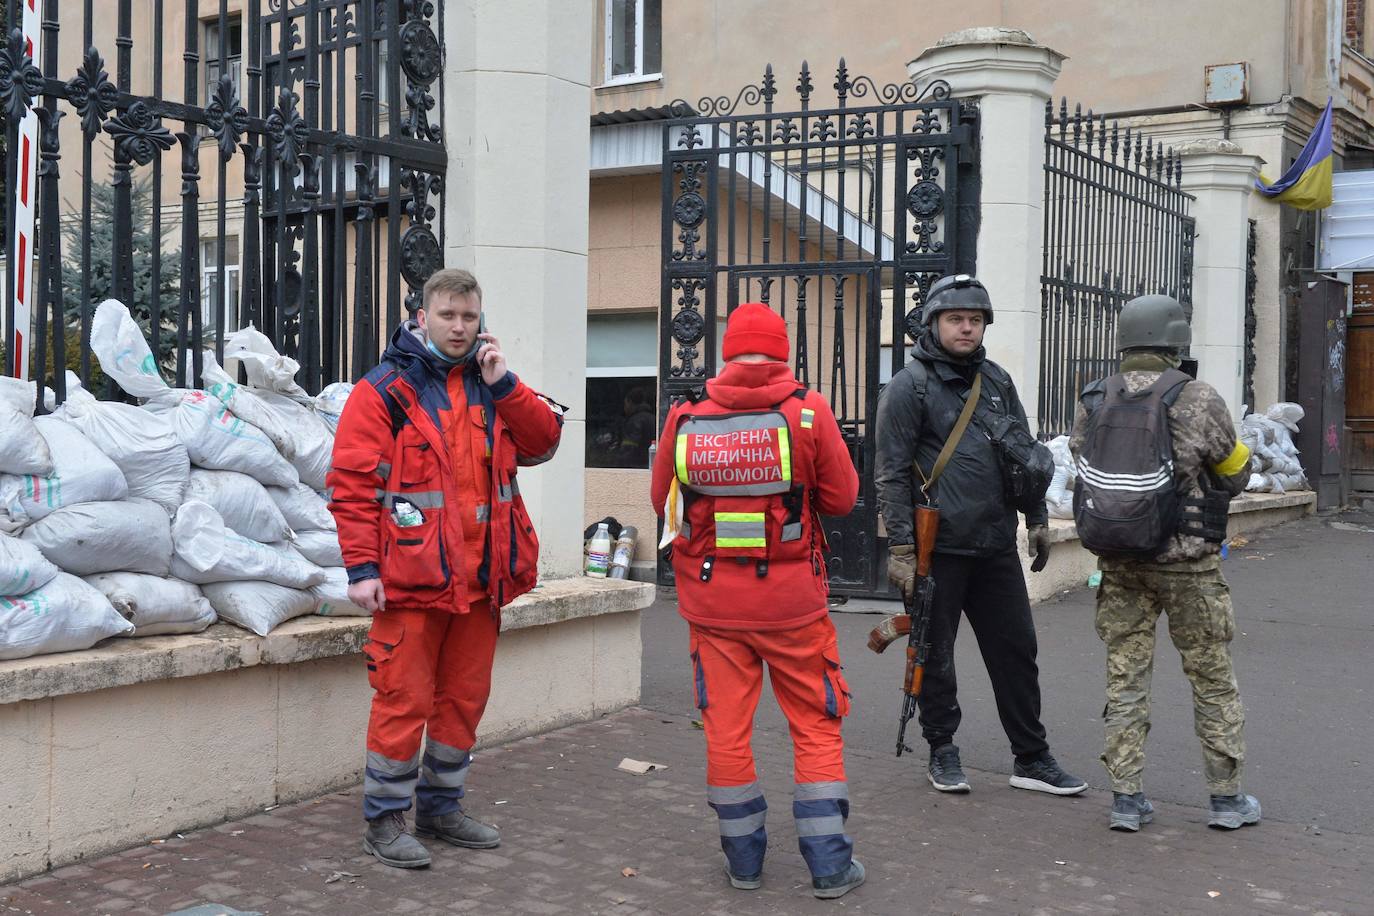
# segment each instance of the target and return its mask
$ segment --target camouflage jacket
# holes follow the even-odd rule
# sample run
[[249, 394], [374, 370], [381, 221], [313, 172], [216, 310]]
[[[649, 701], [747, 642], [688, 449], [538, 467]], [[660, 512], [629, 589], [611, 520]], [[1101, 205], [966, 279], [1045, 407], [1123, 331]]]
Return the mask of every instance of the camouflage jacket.
[[[1204, 495], [1198, 481], [1208, 468], [1225, 461], [1237, 445], [1237, 434], [1226, 403], [1216, 390], [1205, 382], [1191, 381], [1186, 384], [1168, 413], [1173, 450], [1175, 484], [1186, 498], [1200, 498]], [[1100, 565], [1105, 569], [1169, 564], [1173, 569], [1198, 570], [1217, 568], [1220, 545], [1195, 536], [1175, 535], [1164, 550], [1149, 564], [1139, 561], [1103, 558]], [[1168, 365], [1162, 357], [1148, 354], [1131, 354], [1122, 363], [1128, 391], [1137, 392], [1153, 384]], [[1069, 448], [1076, 460], [1084, 443], [1087, 411], [1080, 399]], [[1213, 481], [1234, 496], [1241, 493], [1249, 476], [1248, 466], [1233, 476], [1224, 478], [1214, 475]]]

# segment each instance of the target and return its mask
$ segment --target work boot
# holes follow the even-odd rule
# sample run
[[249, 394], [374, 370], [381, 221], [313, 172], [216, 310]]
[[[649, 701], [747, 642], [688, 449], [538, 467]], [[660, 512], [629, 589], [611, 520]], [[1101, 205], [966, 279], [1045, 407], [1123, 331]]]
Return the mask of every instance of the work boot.
[[458, 810], [449, 814], [434, 816], [430, 816], [416, 813], [416, 835], [439, 839], [459, 847], [478, 849], [490, 849], [500, 845], [500, 836], [497, 830], [474, 819]]
[[825, 899], [832, 899], [840, 897], [864, 883], [865, 879], [865, 869], [857, 859], [852, 859], [850, 865], [845, 871], [829, 876], [818, 878], [813, 878], [813, 893], [816, 898]]
[[1210, 795], [1211, 812], [1208, 823], [1210, 827], [1232, 830], [1248, 825], [1259, 824], [1261, 817], [1261, 809], [1259, 801], [1254, 796], [1242, 794], [1228, 796]]
[[364, 836], [363, 849], [386, 865], [401, 868], [417, 868], [430, 866], [431, 858], [425, 847], [408, 832], [404, 811], [393, 811], [368, 821], [369, 826]]
[[762, 886], [761, 871], [751, 876], [739, 876], [732, 872], [727, 862], [725, 866], [725, 871], [732, 887], [744, 890], [753, 890], [758, 889]]
[[1130, 794], [1115, 792], [1111, 811], [1109, 827], [1113, 830], [1136, 832], [1142, 825], [1152, 823], [1154, 808], [1141, 792]]
[[1041, 757], [1027, 764], [1015, 763], [1014, 772], [1008, 783], [1013, 787], [1063, 796], [1077, 795], [1086, 790], [1087, 786], [1083, 780], [1066, 773], [1049, 752], [1045, 752]]
[[952, 744], [947, 744], [931, 749], [927, 773], [930, 782], [938, 791], [952, 793], [968, 793], [971, 788], [962, 769], [958, 747]]

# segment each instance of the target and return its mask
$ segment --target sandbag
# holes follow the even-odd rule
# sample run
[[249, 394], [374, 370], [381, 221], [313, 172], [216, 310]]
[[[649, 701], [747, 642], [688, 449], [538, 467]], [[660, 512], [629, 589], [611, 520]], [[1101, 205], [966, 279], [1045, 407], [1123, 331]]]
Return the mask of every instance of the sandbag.
[[57, 412], [58, 416], [69, 421], [86, 435], [96, 447], [118, 467], [125, 477], [130, 497], [148, 499], [162, 506], [170, 516], [182, 502], [190, 468], [188, 452], [166, 419], [133, 405], [99, 401], [83, 387], [75, 373], [67, 372], [67, 399]]
[[293, 588], [306, 588], [324, 581], [324, 571], [307, 561], [285, 544], [263, 544], [243, 537], [228, 529], [217, 512], [208, 504], [198, 501], [188, 501], [178, 512], [172, 528], [174, 550], [171, 571], [174, 576], [199, 585], [217, 582], [263, 580]]
[[113, 571], [131, 571], [163, 576], [169, 572], [172, 553], [169, 516], [158, 504], [145, 500], [122, 500], [118, 501], [84, 503], [60, 509], [24, 529], [22, 539], [38, 548], [46, 558], [67, 572], [82, 575]]
[[172, 414], [173, 428], [187, 449], [193, 464], [203, 468], [236, 471], [247, 474], [266, 485], [291, 486], [299, 481], [299, 475], [267, 436], [254, 425], [238, 417], [218, 400], [202, 391], [185, 392]]
[[1061, 435], [1046, 443], [1054, 459], [1055, 471], [1045, 497], [1046, 507], [1051, 518], [1073, 519], [1073, 506], [1074, 464], [1069, 446], [1069, 436]]
[[339, 419], [346, 403], [354, 388], [353, 382], [337, 382], [325, 387], [314, 400], [314, 410], [326, 424], [332, 434], [336, 435]]
[[191, 472], [184, 499], [203, 502], [213, 507], [220, 515], [226, 526], [244, 537], [261, 542], [275, 542], [287, 539], [291, 532], [286, 519], [263, 485], [248, 475], [235, 472], [194, 468]]
[[159, 374], [157, 364], [141, 329], [123, 304], [113, 299], [107, 299], [96, 308], [91, 324], [90, 346], [105, 374], [116, 382], [127, 393], [138, 398], [153, 398], [167, 393], [169, 387]]
[[39, 551], [37, 547], [18, 538], [0, 534], [0, 596], [25, 594], [46, 584], [58, 575], [59, 569]]
[[314, 490], [302, 483], [290, 488], [276, 487], [266, 488], [270, 497], [281, 512], [289, 527], [297, 533], [309, 530], [337, 530], [337, 524], [325, 500]]
[[52, 416], [40, 416], [33, 421], [53, 455], [54, 471], [48, 476], [0, 476], [0, 503], [12, 523], [22, 525], [42, 518], [63, 507], [86, 502], [120, 500], [127, 496], [128, 490], [125, 478], [116, 465], [74, 426], [65, 420]]
[[204, 595], [221, 618], [249, 630], [259, 636], [265, 636], [287, 619], [313, 614], [319, 602], [312, 593], [264, 581], [241, 581], [210, 584], [201, 587]]
[[215, 622], [217, 614], [197, 586], [175, 579], [129, 572], [113, 572], [87, 576], [86, 581], [107, 597], [116, 612], [133, 624], [133, 637], [201, 632]]
[[131, 633], [134, 626], [117, 613], [109, 601], [101, 592], [77, 577], [66, 573], [60, 573], [39, 589], [18, 596], [0, 597], [0, 661], [45, 654], [86, 649], [109, 637]]
[[342, 567], [344, 563], [337, 534], [333, 531], [323, 530], [309, 530], [296, 533], [292, 544], [298, 553], [319, 567]]
[[0, 376], [0, 474], [49, 476], [53, 471], [53, 460], [48, 446], [32, 420], [36, 399], [36, 383]]
[[348, 575], [346, 569], [339, 567], [325, 569], [326, 579], [323, 583], [312, 587], [310, 591], [316, 597], [318, 604], [315, 613], [322, 616], [372, 616], [370, 612], [351, 602], [348, 598]]
[[310, 396], [294, 381], [300, 367], [296, 360], [280, 355], [267, 337], [250, 324], [226, 337], [224, 347], [225, 367], [233, 377], [237, 377], [237, 368], [241, 364], [252, 388], [271, 390], [297, 399], [308, 400]]

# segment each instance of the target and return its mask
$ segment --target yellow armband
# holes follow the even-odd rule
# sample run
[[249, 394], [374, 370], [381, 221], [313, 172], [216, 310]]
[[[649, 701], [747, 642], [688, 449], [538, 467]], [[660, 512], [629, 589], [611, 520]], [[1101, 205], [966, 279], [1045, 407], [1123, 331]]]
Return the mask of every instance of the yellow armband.
[[1243, 443], [1238, 440], [1233, 450], [1222, 462], [1212, 465], [1211, 470], [1222, 478], [1234, 476], [1247, 467], [1251, 453], [1249, 448]]

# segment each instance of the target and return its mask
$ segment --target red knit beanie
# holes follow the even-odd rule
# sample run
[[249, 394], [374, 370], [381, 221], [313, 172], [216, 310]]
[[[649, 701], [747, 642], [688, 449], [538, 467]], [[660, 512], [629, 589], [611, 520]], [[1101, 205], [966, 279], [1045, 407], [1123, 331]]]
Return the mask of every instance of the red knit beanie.
[[729, 316], [723, 343], [723, 357], [728, 360], [743, 354], [759, 354], [784, 363], [789, 357], [790, 348], [786, 325], [783, 318], [762, 303], [745, 303], [738, 306]]

